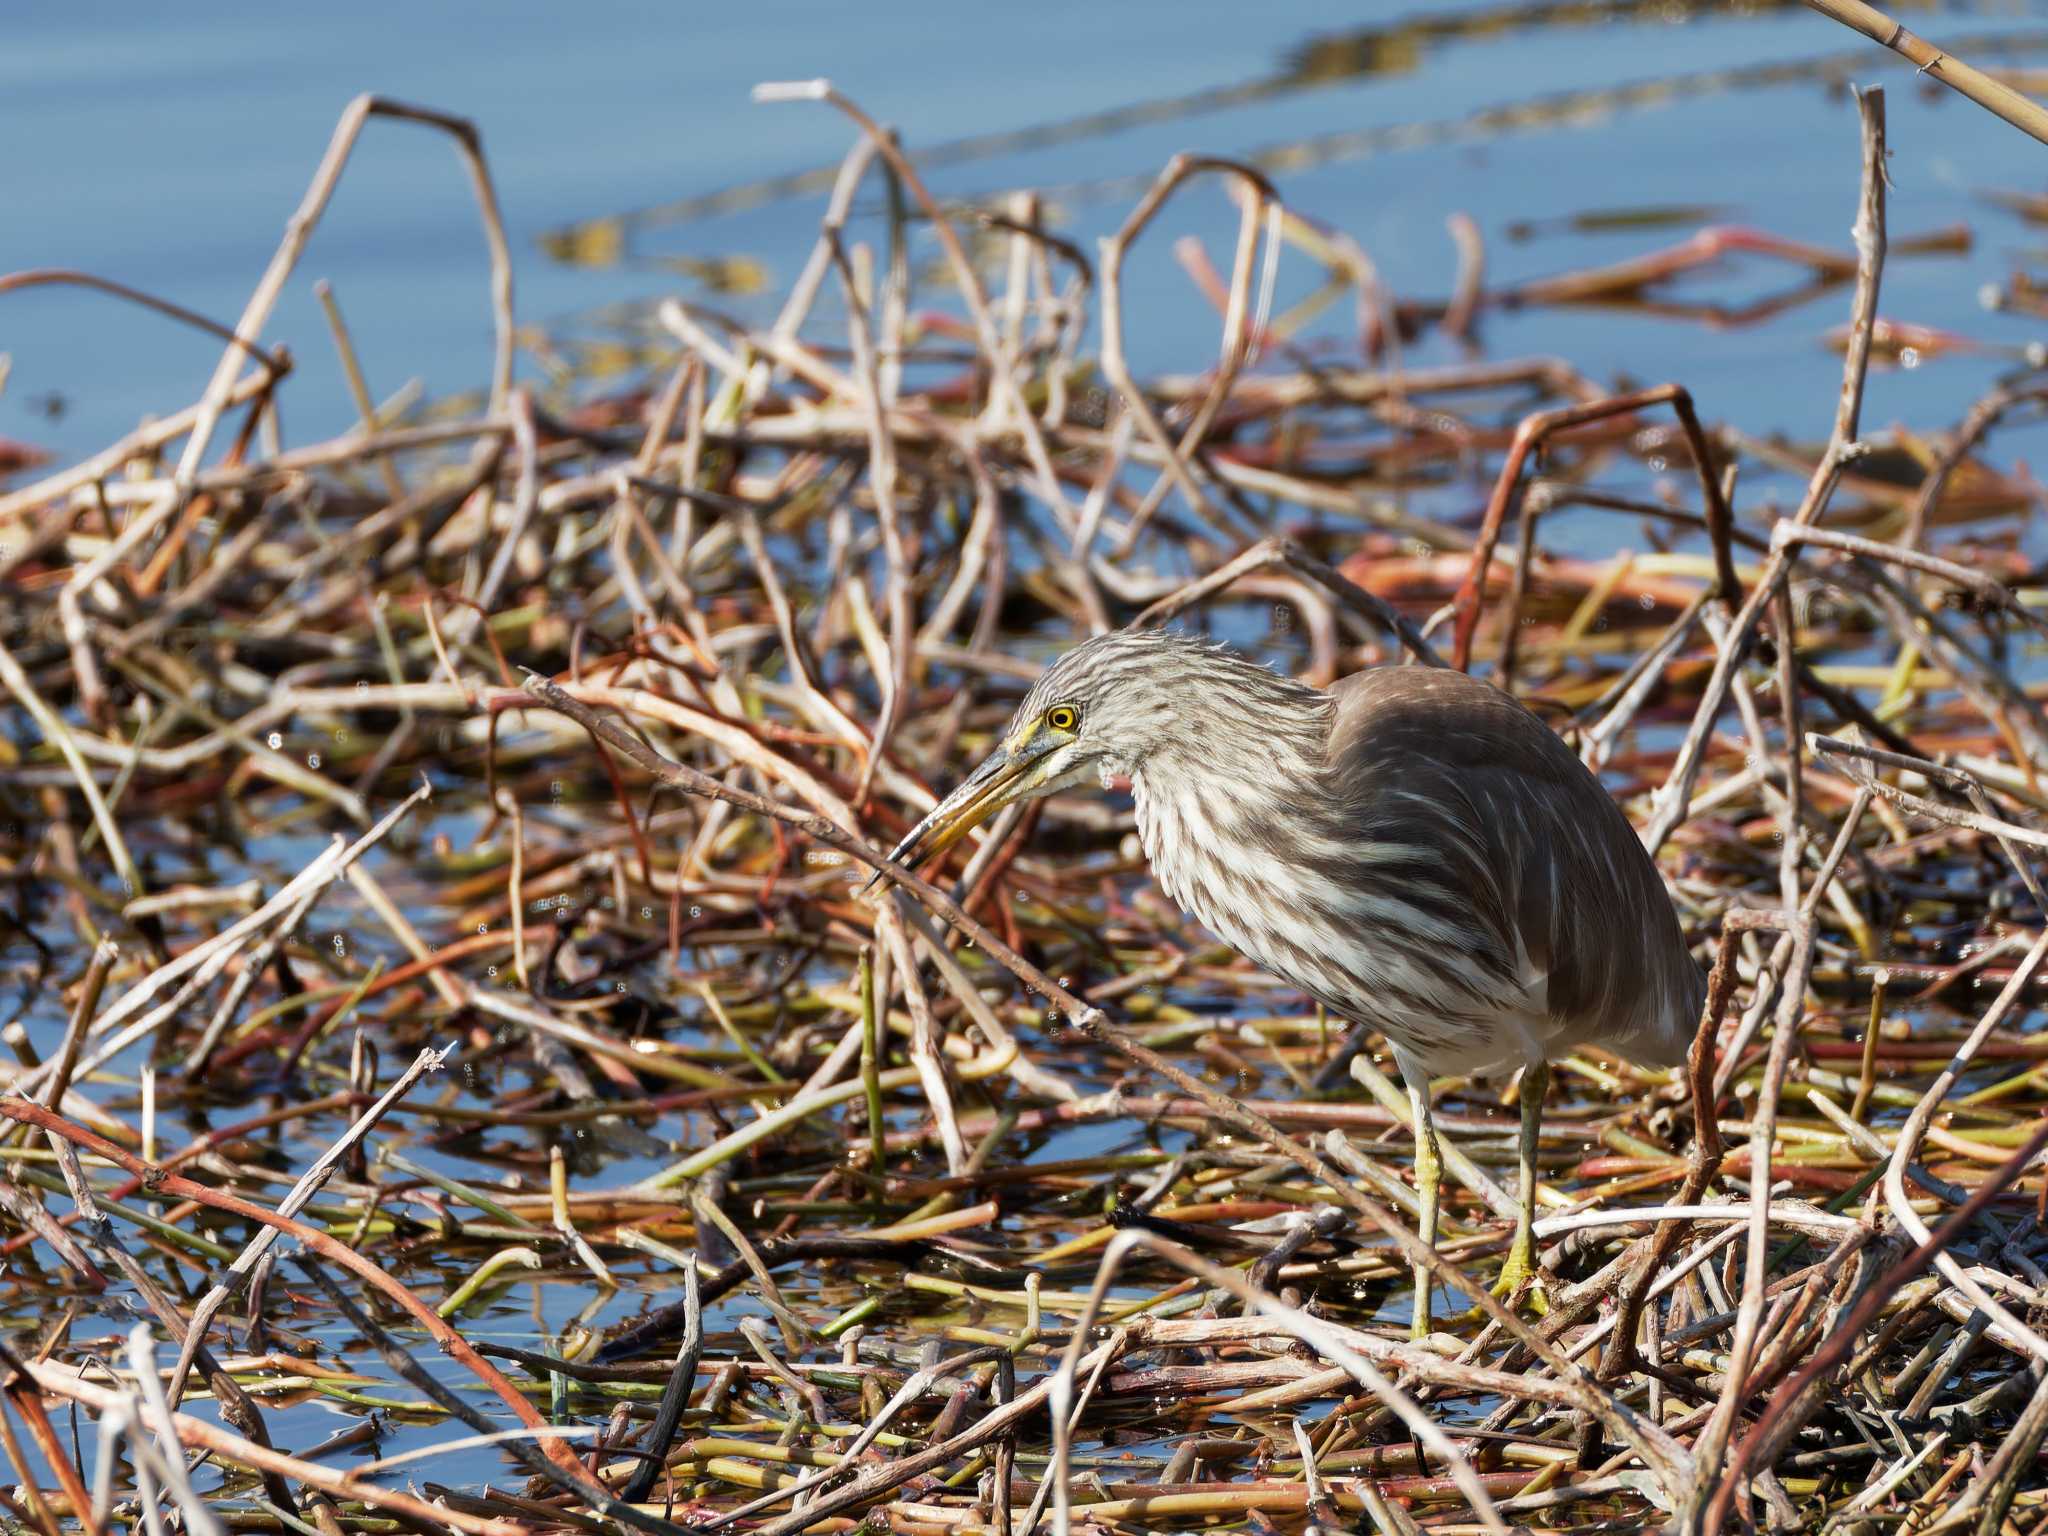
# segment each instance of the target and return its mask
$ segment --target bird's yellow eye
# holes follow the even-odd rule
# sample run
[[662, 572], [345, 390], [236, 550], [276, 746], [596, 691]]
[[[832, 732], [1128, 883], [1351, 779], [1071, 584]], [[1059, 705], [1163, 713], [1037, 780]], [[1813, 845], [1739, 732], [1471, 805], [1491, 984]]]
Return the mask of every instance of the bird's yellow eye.
[[1071, 705], [1058, 705], [1049, 710], [1044, 717], [1046, 725], [1052, 729], [1065, 733], [1071, 733], [1077, 729], [1080, 718], [1078, 709]]

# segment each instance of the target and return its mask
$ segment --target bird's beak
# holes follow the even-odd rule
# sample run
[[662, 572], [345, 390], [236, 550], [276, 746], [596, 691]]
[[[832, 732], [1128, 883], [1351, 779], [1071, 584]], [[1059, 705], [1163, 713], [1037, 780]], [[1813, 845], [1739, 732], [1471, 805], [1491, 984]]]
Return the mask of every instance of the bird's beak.
[[912, 829], [889, 855], [894, 862], [911, 865], [942, 853], [1022, 793], [1031, 783], [1032, 756], [999, 747]]

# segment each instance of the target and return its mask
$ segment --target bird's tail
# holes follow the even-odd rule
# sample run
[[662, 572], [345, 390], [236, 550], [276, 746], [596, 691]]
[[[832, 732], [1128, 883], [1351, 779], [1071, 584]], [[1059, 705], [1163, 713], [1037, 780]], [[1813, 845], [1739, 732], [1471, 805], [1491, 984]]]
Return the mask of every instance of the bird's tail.
[[1659, 989], [1661, 1004], [1632, 1036], [1612, 1043], [1619, 1054], [1641, 1067], [1671, 1067], [1683, 1064], [1697, 1031], [1706, 996], [1707, 978], [1689, 954], [1678, 951], [1665, 985]]

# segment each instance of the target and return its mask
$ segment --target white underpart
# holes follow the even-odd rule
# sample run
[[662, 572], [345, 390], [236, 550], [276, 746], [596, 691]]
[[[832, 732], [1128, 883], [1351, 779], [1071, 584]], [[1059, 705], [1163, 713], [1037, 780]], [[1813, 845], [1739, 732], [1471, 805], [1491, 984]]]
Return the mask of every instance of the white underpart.
[[[1373, 931], [1391, 925], [1455, 951], [1469, 940], [1456, 926], [1385, 893], [1334, 893], [1325, 874], [1276, 857], [1258, 842], [1229, 835], [1229, 807], [1207, 807], [1189, 794], [1154, 793], [1141, 767], [1132, 776], [1141, 841], [1163, 889], [1184, 911], [1267, 970], [1337, 1007], [1346, 1017], [1383, 1026], [1413, 1058], [1436, 1071], [1475, 1071], [1544, 1059], [1546, 1039], [1557, 1030], [1546, 1009], [1547, 979], [1524, 952], [1518, 955], [1519, 984], [1479, 1000], [1448, 982], [1444, 971], [1402, 943], [1373, 943]], [[1413, 856], [1402, 844], [1368, 844], [1368, 858], [1388, 863]], [[1315, 909], [1318, 903], [1355, 915], [1356, 925], [1331, 925]], [[1247, 881], [1262, 893], [1255, 911], [1233, 897]], [[1421, 1002], [1420, 1010], [1393, 1001], [1402, 996]], [[1356, 857], [1360, 845], [1347, 845], [1341, 855]]]

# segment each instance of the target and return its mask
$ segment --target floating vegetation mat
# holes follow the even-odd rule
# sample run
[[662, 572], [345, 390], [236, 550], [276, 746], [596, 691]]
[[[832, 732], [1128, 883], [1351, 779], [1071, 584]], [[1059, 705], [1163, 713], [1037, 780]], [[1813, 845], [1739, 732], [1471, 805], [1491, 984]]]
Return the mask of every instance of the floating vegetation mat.
[[[2000, 431], [2042, 415], [2025, 283], [2006, 296], [2014, 373], [1938, 420], [1866, 431], [1865, 370], [1953, 343], [1879, 318], [1884, 263], [1942, 241], [1886, 234], [1881, 96], [1843, 107], [1842, 250], [1710, 226], [1622, 264], [1495, 290], [1476, 243], [1440, 301], [1389, 294], [1360, 248], [1230, 161], [1177, 159], [1096, 251], [1063, 240], [1035, 199], [946, 208], [848, 101], [809, 85], [854, 124], [814, 252], [773, 324], [662, 304], [663, 355], [640, 387], [515, 384], [511, 268], [478, 138], [466, 123], [366, 98], [352, 108], [250, 306], [230, 337], [210, 389], [73, 467], [19, 466], [0, 500], [0, 1012], [10, 1050], [0, 1111], [0, 1520], [25, 1530], [655, 1532], [1197, 1530], [2041, 1530], [2048, 1374], [2044, 1185], [2043, 620], [2035, 482], [1992, 461]], [[918, 878], [882, 856], [978, 756], [1045, 661], [1089, 633], [1137, 621], [1200, 628], [1313, 681], [1434, 654], [1526, 699], [1600, 772], [1655, 853], [1713, 990], [1689, 1071], [1645, 1072], [1587, 1049], [1557, 1065], [1539, 1153], [1543, 1297], [1490, 1295], [1511, 1232], [1514, 1085], [1438, 1082], [1452, 1176], [1436, 1254], [1417, 1244], [1405, 1102], [1377, 1045], [1326, 1077], [1346, 1031], [1187, 922], [1149, 880], [1126, 798], [1040, 801]], [[294, 360], [257, 339], [361, 132], [393, 115], [447, 131], [472, 172], [493, 258], [497, 364], [474, 402], [382, 414], [327, 442], [284, 441]], [[1804, 440], [1741, 437], [1682, 386], [1590, 380], [1564, 359], [1487, 356], [1484, 320], [1502, 306], [1635, 305], [1727, 325], [1714, 273], [1772, 265], [1845, 359]], [[1218, 316], [1215, 364], [1185, 377], [1134, 374], [1125, 256], [1169, 245], [1181, 200], [1224, 194], [1242, 217], [1234, 249], [1174, 251]], [[1417, 1255], [1433, 1269], [1434, 1332], [1407, 1336]]]

